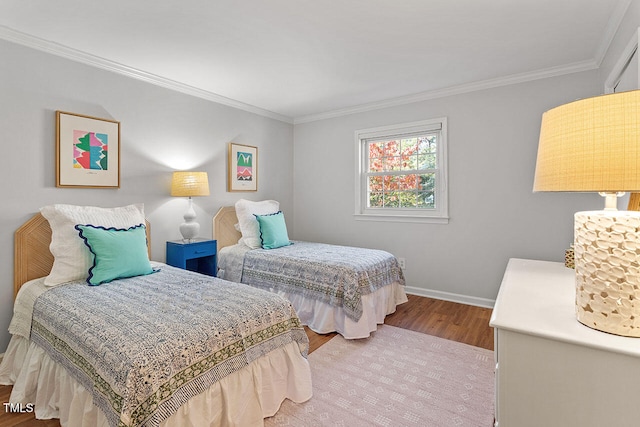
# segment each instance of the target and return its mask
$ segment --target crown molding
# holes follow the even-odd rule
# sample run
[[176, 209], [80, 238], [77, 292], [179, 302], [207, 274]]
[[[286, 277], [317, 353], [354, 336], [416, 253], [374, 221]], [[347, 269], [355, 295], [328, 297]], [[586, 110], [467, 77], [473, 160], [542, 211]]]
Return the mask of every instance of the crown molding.
[[533, 72], [521, 73], [499, 78], [491, 79], [425, 92], [356, 106], [317, 114], [295, 117], [293, 123], [298, 124], [316, 121], [381, 109], [450, 96], [521, 83], [553, 77], [596, 69], [600, 66], [596, 60], [588, 60], [563, 66], [544, 69]]
[[595, 54], [594, 59], [536, 71], [523, 73], [439, 89], [419, 93], [315, 114], [291, 117], [280, 114], [222, 96], [215, 93], [146, 72], [78, 50], [14, 30], [8, 27], [0, 25], [0, 38], [45, 52], [146, 82], [241, 110], [295, 125], [408, 104], [488, 89], [596, 69], [599, 67], [632, 0], [622, 0], [609, 21], [605, 35]]
[[391, 107], [466, 93], [503, 86], [531, 81], [573, 73], [592, 70], [599, 68], [627, 12], [632, 0], [620, 0], [607, 25], [604, 36], [594, 55], [593, 59], [557, 67], [519, 74], [440, 89], [356, 106], [347, 108], [334, 110], [316, 114], [294, 117], [293, 121], [294, 125], [303, 123], [316, 121]]
[[0, 39], [15, 43], [74, 61], [119, 74], [155, 85], [224, 105], [241, 110], [287, 123], [293, 124], [293, 118], [247, 104], [192, 86], [140, 70], [75, 49], [43, 39], [0, 25]]

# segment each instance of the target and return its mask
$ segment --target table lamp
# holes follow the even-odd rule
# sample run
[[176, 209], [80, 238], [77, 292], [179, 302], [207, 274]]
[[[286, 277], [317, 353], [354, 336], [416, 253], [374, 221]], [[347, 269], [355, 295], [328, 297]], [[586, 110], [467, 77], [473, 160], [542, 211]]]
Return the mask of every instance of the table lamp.
[[574, 242], [576, 285], [576, 316], [578, 321], [596, 330], [624, 336], [640, 337], [640, 211], [617, 211], [617, 198], [627, 192], [640, 191], [640, 90], [636, 90], [584, 99], [554, 108], [543, 114], [540, 135], [533, 191], [565, 191], [598, 192], [605, 197], [605, 210], [599, 211], [577, 212], [574, 217]]
[[184, 221], [180, 226], [180, 230], [184, 241], [191, 242], [198, 234], [200, 226], [195, 220], [196, 214], [192, 204], [192, 197], [205, 196], [209, 195], [209, 188], [207, 172], [192, 172], [178, 171], [173, 173], [171, 189], [171, 196], [184, 197], [189, 197], [189, 205], [188, 209], [184, 215]]

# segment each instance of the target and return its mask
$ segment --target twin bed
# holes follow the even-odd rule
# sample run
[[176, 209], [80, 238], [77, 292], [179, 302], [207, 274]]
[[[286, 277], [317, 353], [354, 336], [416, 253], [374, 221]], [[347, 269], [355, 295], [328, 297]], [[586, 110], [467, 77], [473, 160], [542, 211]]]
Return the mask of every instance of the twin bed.
[[[56, 259], [49, 252], [52, 230], [41, 214], [37, 214], [15, 233], [15, 289], [17, 294], [10, 331], [12, 337], [0, 366], [0, 384], [13, 384], [10, 403], [34, 406], [36, 419], [59, 418], [63, 426], [235, 426], [262, 425], [264, 418], [274, 415], [285, 398], [298, 402], [306, 401], [312, 396], [310, 368], [307, 361], [308, 339], [290, 303], [279, 296], [242, 285], [152, 262], [153, 273], [88, 286], [85, 278], [50, 287], [43, 282], [53, 276], [52, 265]], [[68, 247], [62, 247], [67, 254], [74, 251]]]
[[[307, 362], [308, 340], [302, 324], [321, 334], [336, 331], [348, 338], [367, 337], [399, 303], [406, 302], [402, 274], [394, 257], [382, 251], [367, 250], [296, 242], [274, 249], [247, 249], [243, 244], [234, 207], [222, 208], [213, 220], [219, 247], [219, 262], [224, 280], [148, 261], [141, 270], [125, 270], [118, 276], [101, 279], [100, 264], [119, 254], [106, 253], [89, 232], [138, 240], [145, 231], [145, 252], [151, 238], [141, 207], [125, 213], [124, 218], [111, 220], [112, 210], [55, 205], [61, 211], [42, 211], [24, 224], [15, 235], [14, 316], [9, 329], [12, 337], [0, 367], [0, 384], [13, 384], [11, 403], [34, 404], [36, 418], [59, 418], [64, 426], [231, 426], [262, 425], [264, 418], [274, 415], [286, 398], [301, 403], [312, 396], [310, 367]], [[82, 277], [71, 280], [67, 268], [76, 268], [83, 256], [92, 258], [81, 267]], [[82, 249], [56, 244], [61, 239], [79, 242]], [[333, 264], [318, 261], [319, 252]], [[69, 208], [71, 219], [63, 216]], [[99, 209], [97, 220], [92, 209]], [[131, 263], [120, 260], [115, 265]]]
[[280, 206], [274, 201], [252, 202], [241, 200], [235, 205], [221, 208], [213, 219], [214, 236], [217, 240], [219, 277], [276, 293], [291, 301], [302, 323], [319, 334], [337, 332], [349, 339], [366, 338], [382, 324], [386, 315], [395, 312], [397, 305], [407, 301], [404, 286], [404, 277], [396, 258], [386, 251], [298, 241], [294, 241], [274, 249], [252, 248], [250, 241], [252, 232], [246, 233], [245, 229], [250, 227], [251, 216], [271, 216]]

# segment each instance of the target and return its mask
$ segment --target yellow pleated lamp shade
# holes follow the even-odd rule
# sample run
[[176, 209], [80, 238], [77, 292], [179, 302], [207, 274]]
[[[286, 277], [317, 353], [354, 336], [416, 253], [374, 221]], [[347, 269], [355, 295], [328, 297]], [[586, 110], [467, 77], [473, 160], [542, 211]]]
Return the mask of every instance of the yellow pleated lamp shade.
[[533, 191], [625, 192], [640, 191], [640, 90], [632, 91], [599, 96], [569, 103], [550, 110], [543, 114], [540, 135]]
[[207, 172], [192, 172], [180, 171], [173, 173], [171, 189], [171, 196], [185, 197], [208, 196], [209, 194], [209, 186]]

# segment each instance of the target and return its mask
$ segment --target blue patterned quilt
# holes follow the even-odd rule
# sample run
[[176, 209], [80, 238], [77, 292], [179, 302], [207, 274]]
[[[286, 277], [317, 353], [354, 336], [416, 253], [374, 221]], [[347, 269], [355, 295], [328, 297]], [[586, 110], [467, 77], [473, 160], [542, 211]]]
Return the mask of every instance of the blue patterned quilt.
[[34, 308], [31, 338], [93, 395], [94, 402], [104, 413], [112, 426], [158, 426], [190, 398], [200, 393], [222, 378], [246, 366], [260, 357], [279, 347], [295, 341], [306, 358], [308, 339], [290, 303], [282, 297], [241, 284], [229, 282], [163, 265], [159, 272], [150, 275], [115, 281], [95, 287], [78, 282], [51, 289], [37, 298]]
[[363, 314], [362, 297], [394, 282], [404, 285], [404, 277], [396, 258], [386, 251], [309, 242], [295, 241], [292, 245], [270, 250], [260, 249], [250, 250], [245, 253], [242, 274], [242, 282], [252, 286], [268, 290], [275, 290], [302, 295], [344, 309], [347, 316], [357, 322]]

